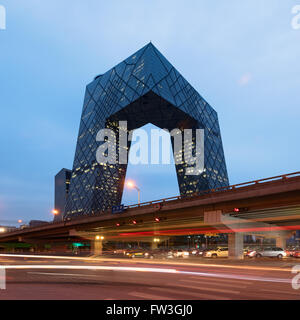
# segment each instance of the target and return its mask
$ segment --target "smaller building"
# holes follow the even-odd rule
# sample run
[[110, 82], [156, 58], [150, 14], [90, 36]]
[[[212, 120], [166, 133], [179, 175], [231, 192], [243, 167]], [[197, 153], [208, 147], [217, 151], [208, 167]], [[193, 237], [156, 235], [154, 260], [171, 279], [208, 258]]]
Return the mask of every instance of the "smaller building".
[[0, 224], [0, 233], [4, 233], [13, 231], [17, 229], [16, 227], [12, 226], [1, 226]]
[[35, 227], [44, 225], [50, 223], [46, 221], [36, 220], [31, 220], [29, 223], [29, 227]]
[[56, 209], [58, 213], [54, 216], [54, 221], [61, 221], [63, 217], [64, 216], [66, 203], [69, 190], [70, 182], [72, 171], [64, 168], [58, 172], [55, 177], [55, 201], [54, 205], [55, 211]]

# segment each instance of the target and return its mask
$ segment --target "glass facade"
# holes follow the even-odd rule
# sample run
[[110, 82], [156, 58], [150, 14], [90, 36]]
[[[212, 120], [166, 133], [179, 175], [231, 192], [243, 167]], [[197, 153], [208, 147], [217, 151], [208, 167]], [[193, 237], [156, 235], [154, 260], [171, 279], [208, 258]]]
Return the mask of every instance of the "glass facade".
[[[187, 195], [229, 185], [217, 113], [186, 80], [167, 60], [151, 42], [134, 54], [104, 74], [98, 76], [87, 86], [84, 101], [70, 185], [65, 214], [71, 217], [98, 214], [102, 211], [121, 202], [127, 165], [123, 164], [99, 164], [96, 159], [96, 151], [101, 143], [96, 141], [96, 136], [99, 130], [105, 128], [112, 128], [118, 136], [118, 121], [128, 121], [128, 131], [138, 128], [148, 123], [170, 130], [177, 128], [181, 130], [188, 129], [204, 129], [205, 145], [204, 161], [205, 169], [201, 175], [195, 176], [185, 174], [185, 169], [188, 165], [185, 160], [175, 166], [181, 195]], [[190, 148], [195, 149], [194, 140]], [[130, 149], [130, 141], [125, 148]], [[118, 138], [116, 142], [118, 148], [119, 144]]]

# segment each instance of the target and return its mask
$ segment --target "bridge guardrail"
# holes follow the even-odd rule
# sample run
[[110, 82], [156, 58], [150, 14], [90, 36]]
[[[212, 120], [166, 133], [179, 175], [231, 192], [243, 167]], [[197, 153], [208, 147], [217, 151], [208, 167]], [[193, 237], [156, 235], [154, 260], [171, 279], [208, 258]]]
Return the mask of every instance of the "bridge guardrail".
[[157, 203], [162, 203], [168, 201], [187, 199], [217, 192], [224, 191], [234, 190], [238, 188], [247, 187], [259, 184], [261, 184], [274, 181], [283, 180], [290, 178], [299, 176], [300, 178], [300, 172], [295, 172], [288, 174], [282, 175], [251, 181], [237, 184], [229, 186], [217, 188], [215, 189], [206, 190], [198, 193], [185, 196], [176, 196], [157, 200], [131, 205], [126, 206], [126, 208], [133, 208], [145, 206], [150, 205]]

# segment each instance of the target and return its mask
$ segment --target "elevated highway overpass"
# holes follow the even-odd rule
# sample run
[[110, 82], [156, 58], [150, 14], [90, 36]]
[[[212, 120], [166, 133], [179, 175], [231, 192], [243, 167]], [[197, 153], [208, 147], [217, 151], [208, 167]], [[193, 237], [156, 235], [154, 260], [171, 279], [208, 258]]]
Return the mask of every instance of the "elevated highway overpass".
[[127, 206], [123, 212], [114, 214], [109, 210], [93, 216], [84, 216], [31, 228], [0, 234], [0, 242], [27, 242], [32, 243], [66, 241], [76, 241], [84, 238], [95, 242], [96, 235], [104, 236], [106, 240], [119, 241], [146, 241], [156, 236], [167, 237], [182, 235], [204, 234], [209, 233], [229, 233], [230, 243], [240, 243], [243, 234], [257, 234], [278, 238], [283, 243], [282, 239], [289, 236], [293, 230], [300, 230], [300, 172], [294, 173], [243, 183], [205, 192], [187, 197], [174, 197]]

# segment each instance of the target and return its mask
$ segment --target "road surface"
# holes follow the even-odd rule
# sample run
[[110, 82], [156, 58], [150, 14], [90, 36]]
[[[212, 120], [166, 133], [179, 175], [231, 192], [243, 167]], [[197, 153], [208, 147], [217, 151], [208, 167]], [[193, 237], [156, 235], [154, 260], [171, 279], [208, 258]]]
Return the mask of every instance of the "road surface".
[[134, 260], [80, 258], [36, 256], [27, 257], [6, 255], [0, 255], [0, 267], [5, 268], [6, 278], [6, 290], [0, 290], [0, 300], [11, 299], [41, 300], [52, 299], [141, 300], [216, 300], [241, 299], [245, 300], [260, 299], [300, 299], [300, 291], [292, 288], [291, 279], [295, 276], [288, 267], [256, 266], [247, 263], [232, 265], [218, 265], [213, 262], [199, 265], [191, 263], [184, 264], [179, 262]]

